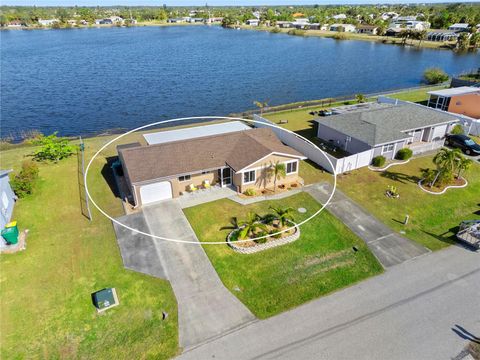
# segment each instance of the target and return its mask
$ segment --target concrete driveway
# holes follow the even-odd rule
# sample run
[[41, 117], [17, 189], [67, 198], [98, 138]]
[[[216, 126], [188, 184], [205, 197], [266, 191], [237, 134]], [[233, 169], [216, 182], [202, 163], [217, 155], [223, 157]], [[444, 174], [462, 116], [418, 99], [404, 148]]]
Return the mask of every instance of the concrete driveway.
[[457, 356], [471, 339], [480, 337], [480, 255], [453, 245], [448, 249], [428, 254], [391, 268], [383, 274], [325, 297], [312, 301], [297, 308], [266, 320], [257, 322], [182, 354], [179, 358], [183, 360], [224, 359], [329, 359], [382, 360], [451, 359]]
[[256, 319], [247, 308], [233, 295], [226, 289], [215, 271], [184, 214], [178, 201], [173, 200], [143, 207], [143, 215], [151, 233], [158, 236], [193, 241], [199, 244], [185, 244], [160, 240], [154, 240], [166, 273], [174, 291], [178, 303], [179, 337], [180, 346], [184, 349], [189, 349], [206, 341], [239, 328]]
[[[426, 248], [397, 234], [350, 199], [337, 189], [335, 194], [331, 202], [327, 207], [330, 212], [338, 218], [356, 234], [363, 239], [382, 265], [386, 268], [396, 265], [429, 252]], [[327, 183], [309, 185], [304, 189], [317, 200], [322, 203], [326, 202], [333, 189], [331, 185]]]

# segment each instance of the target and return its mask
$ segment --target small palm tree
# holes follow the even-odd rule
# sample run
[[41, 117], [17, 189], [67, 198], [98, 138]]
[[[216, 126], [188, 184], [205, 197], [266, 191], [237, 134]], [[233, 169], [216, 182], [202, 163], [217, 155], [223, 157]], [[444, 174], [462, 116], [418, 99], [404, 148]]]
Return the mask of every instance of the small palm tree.
[[365, 95], [361, 94], [357, 94], [356, 93], [355, 98], [358, 104], [359, 103], [364, 103], [366, 102], [366, 98]]
[[286, 177], [286, 168], [284, 163], [281, 163], [278, 161], [274, 163], [271, 163], [271, 165], [267, 170], [267, 176], [269, 180], [273, 177], [274, 179], [274, 192], [276, 192], [276, 186], [277, 180], [279, 180]]
[[257, 106], [260, 110], [260, 115], [263, 115], [263, 112], [264, 108], [268, 107], [268, 100], [263, 102], [259, 101], [254, 101], [253, 104]]
[[471, 159], [465, 158], [463, 155], [462, 157], [458, 159], [457, 170], [458, 168], [457, 177], [458, 178], [460, 178], [461, 173], [464, 172], [468, 171], [471, 166], [472, 166], [473, 162]]
[[267, 229], [266, 225], [260, 222], [259, 223], [260, 218], [258, 214], [251, 212], [249, 212], [247, 217], [244, 221], [239, 224], [241, 229], [239, 234], [239, 238], [241, 239], [245, 239], [248, 237], [253, 237], [253, 236], [258, 229], [262, 230], [267, 231]]
[[277, 216], [277, 218], [282, 228], [286, 226], [288, 221], [294, 221], [294, 219], [293, 215], [294, 209], [290, 207], [286, 208], [283, 208], [270, 206], [270, 209], [274, 211]]

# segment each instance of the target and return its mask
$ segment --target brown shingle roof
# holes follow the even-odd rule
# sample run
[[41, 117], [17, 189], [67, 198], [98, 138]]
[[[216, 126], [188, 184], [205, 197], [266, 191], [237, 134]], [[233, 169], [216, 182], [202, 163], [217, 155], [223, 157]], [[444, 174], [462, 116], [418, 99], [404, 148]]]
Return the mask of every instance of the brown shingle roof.
[[140, 147], [118, 149], [120, 156], [132, 183], [136, 183], [146, 181], [218, 168], [227, 165], [231, 167], [234, 171], [238, 171], [272, 153], [280, 153], [296, 157], [304, 157], [301, 153], [283, 144], [270, 129], [266, 128], [255, 129], [210, 136]]

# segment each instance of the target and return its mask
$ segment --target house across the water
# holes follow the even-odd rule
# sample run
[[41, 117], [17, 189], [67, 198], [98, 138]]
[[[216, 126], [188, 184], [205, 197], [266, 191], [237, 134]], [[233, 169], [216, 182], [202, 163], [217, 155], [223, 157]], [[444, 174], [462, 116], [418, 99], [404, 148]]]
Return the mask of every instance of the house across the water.
[[[280, 163], [285, 164], [286, 176], [276, 181], [278, 185], [298, 182], [299, 161], [306, 158], [301, 153], [282, 143], [269, 128], [253, 129], [243, 124], [244, 130], [236, 131], [241, 123], [236, 122], [210, 127], [207, 132], [202, 126], [156, 133], [159, 141], [153, 141], [150, 135], [150, 145], [130, 144], [117, 147], [125, 178], [131, 194], [131, 200], [137, 206], [177, 197], [187, 192], [194, 191], [199, 188], [213, 186], [230, 187], [241, 193], [251, 188], [260, 190], [273, 184], [273, 179], [268, 173], [273, 164]], [[162, 141], [163, 136], [167, 141]]]

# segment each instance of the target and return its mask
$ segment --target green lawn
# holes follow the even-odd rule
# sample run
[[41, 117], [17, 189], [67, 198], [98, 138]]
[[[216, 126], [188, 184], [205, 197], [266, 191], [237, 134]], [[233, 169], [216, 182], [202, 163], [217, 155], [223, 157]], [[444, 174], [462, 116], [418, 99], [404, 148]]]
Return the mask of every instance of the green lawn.
[[[452, 244], [457, 227], [462, 220], [475, 219], [480, 219], [480, 165], [477, 161], [465, 176], [469, 182], [468, 187], [461, 189], [450, 189], [443, 195], [431, 195], [420, 190], [417, 183], [421, 168], [433, 168], [432, 156], [427, 156], [414, 159], [407, 164], [391, 167], [385, 173], [371, 171], [367, 168], [356, 170], [347, 175], [340, 176], [338, 180], [338, 187], [349, 196], [394, 230], [407, 232], [405, 236], [433, 250], [439, 249]], [[396, 185], [401, 197], [395, 200], [388, 198], [384, 195], [388, 185]], [[400, 224], [408, 213], [410, 220], [407, 226]]]
[[437, 86], [439, 85], [420, 89], [416, 90], [412, 90], [403, 92], [400, 92], [388, 95], [387, 96], [401, 100], [405, 101], [418, 102], [423, 102], [427, 100], [428, 100], [429, 96], [427, 93], [429, 91], [438, 90], [448, 88], [445, 86]]
[[[21, 229], [29, 228], [26, 251], [10, 255], [2, 255], [0, 260], [1, 270], [1, 357], [7, 359], [36, 358], [106, 358], [129, 359], [141, 357], [146, 358], [171, 358], [178, 350], [177, 307], [173, 292], [168, 282], [124, 269], [111, 222], [94, 210], [92, 224], [81, 215], [76, 156], [56, 164], [40, 165], [40, 177], [34, 194], [17, 202], [13, 218], [17, 220]], [[115, 198], [105, 180], [100, 174], [105, 162], [105, 157], [95, 162], [89, 182], [93, 194], [106, 210], [115, 216], [122, 213], [119, 200]], [[90, 293], [105, 287], [116, 287], [121, 305], [98, 316], [91, 302]], [[0, 153], [3, 168], [18, 169], [24, 156], [32, 151], [32, 147], [21, 147]], [[87, 140], [87, 158], [110, 137], [99, 137]], [[166, 321], [162, 321], [162, 310], [170, 314]]]
[[[259, 318], [269, 317], [318, 297], [339, 289], [381, 272], [382, 268], [363, 242], [352, 233], [338, 220], [325, 211], [301, 227], [301, 237], [293, 243], [251, 255], [245, 255], [236, 253], [226, 245], [204, 245], [205, 251], [226, 287], [234, 294]], [[295, 219], [298, 223], [318, 210], [321, 206], [307, 193], [301, 193], [284, 199], [275, 201], [266, 201], [247, 206], [243, 206], [227, 199], [201, 205], [183, 210], [201, 241], [224, 241], [229, 231], [219, 229], [224, 226], [228, 226], [230, 218], [235, 216], [242, 220], [251, 211], [261, 214], [267, 213], [270, 205], [296, 208], [303, 207], [307, 209], [306, 215], [295, 212]], [[353, 245], [359, 248], [358, 253], [352, 250]]]

